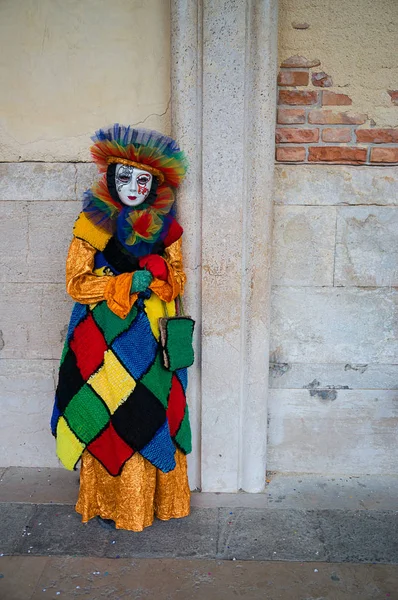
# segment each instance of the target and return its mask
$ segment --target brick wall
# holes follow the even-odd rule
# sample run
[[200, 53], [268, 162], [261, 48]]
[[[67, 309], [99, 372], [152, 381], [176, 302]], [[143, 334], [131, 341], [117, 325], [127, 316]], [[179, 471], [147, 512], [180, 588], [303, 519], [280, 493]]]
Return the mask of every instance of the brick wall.
[[[368, 114], [358, 114], [348, 108], [353, 104], [351, 99], [347, 94], [329, 90], [333, 85], [332, 77], [319, 69], [320, 61], [310, 60], [300, 56], [293, 56], [282, 63], [278, 79], [278, 104], [276, 138], [276, 161], [284, 163], [318, 163], [364, 165], [385, 165], [398, 164], [398, 129], [390, 128], [377, 128]], [[395, 98], [390, 93], [393, 104]]]

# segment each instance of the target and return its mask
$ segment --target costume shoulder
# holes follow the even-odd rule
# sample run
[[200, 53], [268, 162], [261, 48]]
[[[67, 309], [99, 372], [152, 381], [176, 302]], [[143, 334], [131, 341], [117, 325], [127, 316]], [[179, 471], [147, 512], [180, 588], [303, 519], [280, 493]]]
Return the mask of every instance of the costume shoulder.
[[170, 222], [167, 235], [166, 236], [164, 240], [164, 243], [165, 247], [168, 247], [179, 239], [180, 239], [183, 233], [183, 229], [181, 226], [174, 217], [173, 217]]
[[77, 238], [86, 241], [99, 251], [105, 250], [104, 249], [112, 235], [90, 221], [86, 214], [82, 211], [79, 215], [75, 223], [73, 230], [73, 235]]

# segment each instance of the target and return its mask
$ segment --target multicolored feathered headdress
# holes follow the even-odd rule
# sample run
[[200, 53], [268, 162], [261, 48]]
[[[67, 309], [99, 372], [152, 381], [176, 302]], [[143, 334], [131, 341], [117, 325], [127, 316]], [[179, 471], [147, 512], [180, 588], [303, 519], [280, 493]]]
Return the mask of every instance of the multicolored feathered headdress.
[[98, 130], [92, 138], [94, 143], [91, 149], [93, 159], [101, 173], [106, 172], [109, 164], [114, 163], [121, 163], [130, 165], [149, 172], [158, 179], [160, 185], [164, 183], [172, 187], [177, 187], [185, 176], [189, 164], [184, 153], [173, 139], [156, 131], [115, 124], [109, 128]]
[[[126, 249], [139, 255], [149, 254], [154, 244], [161, 240], [168, 244], [181, 235], [182, 229], [175, 220], [174, 197], [173, 189], [179, 185], [185, 176], [188, 166], [188, 162], [184, 153], [173, 139], [159, 132], [116, 124], [108, 128], [98, 130], [92, 138], [94, 144], [91, 148], [91, 154], [103, 177], [85, 192], [83, 199], [83, 211], [91, 222], [102, 229], [113, 234], [117, 231], [118, 238]], [[109, 176], [109, 166], [118, 163], [126, 164], [150, 172], [157, 180], [156, 193], [137, 207], [125, 207], [119, 200], [113, 181], [114, 177]]]

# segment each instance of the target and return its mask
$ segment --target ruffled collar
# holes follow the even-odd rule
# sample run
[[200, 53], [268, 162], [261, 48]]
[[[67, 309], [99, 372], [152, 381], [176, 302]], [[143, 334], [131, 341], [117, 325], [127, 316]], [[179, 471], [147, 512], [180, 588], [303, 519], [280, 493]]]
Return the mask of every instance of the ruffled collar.
[[103, 177], [89, 190], [84, 193], [83, 202], [83, 211], [91, 222], [108, 233], [115, 235], [128, 252], [137, 256], [143, 256], [150, 253], [153, 246], [166, 238], [171, 223], [174, 219], [175, 211], [173, 206], [175, 199], [172, 189], [166, 185], [160, 185], [157, 190], [157, 196], [151, 204], [144, 203], [138, 207], [128, 207], [112, 198], [107, 186], [105, 177]]

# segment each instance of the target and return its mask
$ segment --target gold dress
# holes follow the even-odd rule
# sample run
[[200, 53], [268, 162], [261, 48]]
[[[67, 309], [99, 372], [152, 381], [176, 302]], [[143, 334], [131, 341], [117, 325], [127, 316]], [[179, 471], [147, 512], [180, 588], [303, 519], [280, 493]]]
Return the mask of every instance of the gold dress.
[[[76, 511], [82, 515], [82, 522], [86, 522], [96, 516], [114, 521], [117, 528], [135, 531], [140, 531], [152, 524], [155, 516], [162, 520], [188, 516], [190, 509], [190, 494], [187, 473], [187, 461], [184, 453], [177, 448], [175, 455], [176, 467], [171, 471], [166, 473], [157, 468], [137, 451], [124, 465], [120, 475], [114, 476], [109, 474], [102, 464], [88, 451], [84, 450], [81, 456], [80, 487]], [[75, 236], [70, 247], [67, 262], [67, 291], [75, 301], [84, 304], [93, 304], [106, 300], [112, 311], [123, 319], [137, 299], [137, 294], [130, 294], [133, 273], [126, 273], [114, 278], [94, 269], [94, 259], [97, 249], [86, 240], [82, 240]], [[154, 333], [157, 327], [157, 320], [164, 310], [163, 302], [167, 302], [167, 307], [170, 315], [175, 314], [174, 298], [183, 291], [185, 276], [182, 266], [181, 239], [166, 248], [164, 257], [169, 270], [168, 287], [164, 282], [154, 279], [150, 287], [152, 291], [151, 301], [146, 302], [146, 311]]]

